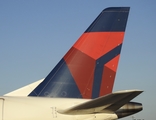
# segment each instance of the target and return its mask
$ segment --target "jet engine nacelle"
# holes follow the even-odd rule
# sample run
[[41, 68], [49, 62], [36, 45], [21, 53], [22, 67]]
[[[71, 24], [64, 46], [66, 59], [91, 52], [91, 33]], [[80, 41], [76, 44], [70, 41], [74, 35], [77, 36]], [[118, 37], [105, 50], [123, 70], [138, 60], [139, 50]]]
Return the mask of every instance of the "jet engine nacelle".
[[141, 103], [131, 102], [130, 102], [126, 104], [119, 109], [115, 112], [119, 119], [120, 118], [125, 117], [136, 113], [142, 110], [143, 108]]

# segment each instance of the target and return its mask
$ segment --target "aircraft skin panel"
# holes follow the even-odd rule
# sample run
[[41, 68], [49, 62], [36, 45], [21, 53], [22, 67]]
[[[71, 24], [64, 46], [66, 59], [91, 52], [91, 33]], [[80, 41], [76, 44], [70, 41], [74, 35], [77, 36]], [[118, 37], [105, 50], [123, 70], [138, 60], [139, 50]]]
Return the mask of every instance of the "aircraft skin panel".
[[111, 92], [113, 88], [114, 81], [115, 77], [115, 72], [110, 69], [109, 68], [105, 66], [103, 69], [103, 73], [104, 73], [102, 77], [102, 81], [100, 87], [101, 88], [100, 91], [100, 96], [103, 96], [105, 94], [111, 93]]
[[78, 39], [78, 40], [74, 45], [74, 47], [81, 51], [82, 52], [96, 60], [113, 49], [117, 46], [121, 44], [122, 44], [124, 35], [124, 32], [92, 32], [94, 33], [90, 32], [88, 33], [84, 33], [80, 39]]
[[[111, 80], [109, 79], [103, 79], [106, 77], [101, 77], [107, 75], [111, 75], [111, 73], [105, 72], [103, 75], [103, 71], [104, 67], [103, 66], [114, 58], [118, 55], [120, 54], [121, 49], [121, 45], [120, 45], [118, 46], [107, 53], [98, 59], [96, 61], [96, 65], [94, 75], [94, 79], [92, 94], [92, 98], [96, 98], [99, 97], [100, 91], [101, 88], [100, 88], [102, 81], [105, 81], [103, 82], [104, 84], [104, 87], [107, 88], [109, 87], [110, 88], [105, 90], [107, 91], [103, 91], [102, 95], [107, 95], [105, 94], [103, 93], [108, 93], [106, 94], [113, 92], [109, 90], [112, 90], [113, 84], [114, 82], [108, 80]], [[104, 82], [106, 82], [106, 83], [109, 82], [110, 84], [110, 86], [107, 86], [107, 84], [104, 83]], [[113, 72], [116, 73], [116, 71]], [[112, 80], [114, 81], [114, 79]]]
[[[83, 98], [91, 98], [92, 91], [92, 87], [94, 75], [93, 76], [95, 65], [95, 60], [89, 56], [88, 56], [82, 52], [73, 47], [69, 51], [64, 58], [71, 73], [80, 91], [79, 95], [80, 94], [81, 94]], [[71, 56], [73, 57], [70, 57]]]
[[125, 31], [127, 21], [130, 8], [128, 7], [111, 7], [104, 9], [101, 13], [94, 21], [85, 32], [106, 32], [110, 31], [114, 32], [112, 31], [118, 32]]
[[[72, 98], [72, 96], [79, 95], [75, 97], [78, 98], [82, 98], [82, 97], [78, 88], [74, 80], [73, 76], [72, 76], [66, 63], [63, 58], [62, 60], [61, 58], [61, 60], [58, 64], [51, 72], [42, 83], [38, 86], [37, 87], [35, 91], [39, 91], [39, 93], [35, 92], [33, 92], [34, 96], [38, 95], [39, 96], [55, 97]], [[31, 96], [31, 95], [32, 94], [28, 95]], [[73, 92], [70, 91], [72, 90]]]
[[[57, 106], [60, 106], [61, 108], [61, 103], [68, 104], [66, 105], [70, 106], [72, 105], [72, 101], [74, 101], [74, 100], [70, 101], [68, 98], [68, 100], [58, 99], [45, 99], [39, 98], [41, 99], [36, 99], [36, 97], [33, 98], [29, 97], [21, 97], [23, 98], [17, 97], [4, 97], [5, 101], [4, 104], [3, 119], [6, 120], [46, 120], [44, 119], [49, 120], [55, 119], [60, 120], [64, 119], [73, 120], [73, 116], [69, 116], [62, 114], [56, 113], [58, 108]], [[76, 103], [77, 101], [77, 100], [75, 101]], [[64, 102], [61, 101], [63, 100]]]
[[113, 71], [116, 72], [117, 70], [118, 64], [117, 63], [119, 62], [120, 54], [116, 56], [111, 60], [104, 65]]

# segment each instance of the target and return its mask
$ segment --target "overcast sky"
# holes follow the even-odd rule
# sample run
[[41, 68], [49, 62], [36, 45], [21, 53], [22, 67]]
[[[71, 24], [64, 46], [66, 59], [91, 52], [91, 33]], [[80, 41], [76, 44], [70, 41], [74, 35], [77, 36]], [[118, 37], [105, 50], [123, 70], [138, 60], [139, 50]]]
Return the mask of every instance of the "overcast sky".
[[[134, 115], [135, 119], [154, 120], [156, 119], [156, 70], [156, 5], [156, 0], [103, 0], [78, 1], [68, 0], [64, 1], [58, 0], [57, 1], [47, 0], [42, 1], [40, 0], [1, 0], [0, 3], [0, 95], [2, 95], [18, 88], [46, 77], [47, 75], [73, 44], [104, 8], [112, 6], [114, 7], [123, 6], [127, 6], [131, 7], [129, 16], [123, 45], [116, 79], [113, 91], [129, 89], [140, 89], [144, 91], [143, 93], [133, 100], [134, 101], [143, 103], [144, 110], [138, 114]], [[128, 117], [122, 120], [131, 120], [132, 116]]]

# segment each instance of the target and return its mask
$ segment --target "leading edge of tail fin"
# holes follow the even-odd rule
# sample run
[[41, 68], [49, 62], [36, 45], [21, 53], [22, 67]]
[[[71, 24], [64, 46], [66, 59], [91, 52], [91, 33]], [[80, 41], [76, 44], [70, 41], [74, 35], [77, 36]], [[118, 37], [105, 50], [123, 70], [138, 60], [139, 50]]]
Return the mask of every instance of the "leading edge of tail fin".
[[28, 96], [42, 96], [53, 97], [74, 98], [95, 98], [111, 93], [113, 88], [115, 76], [117, 70], [118, 62], [122, 45], [127, 21], [130, 7], [111, 7], [103, 10], [100, 14], [89, 27], [76, 42], [60, 61], [44, 80], [44, 81], [37, 86]]

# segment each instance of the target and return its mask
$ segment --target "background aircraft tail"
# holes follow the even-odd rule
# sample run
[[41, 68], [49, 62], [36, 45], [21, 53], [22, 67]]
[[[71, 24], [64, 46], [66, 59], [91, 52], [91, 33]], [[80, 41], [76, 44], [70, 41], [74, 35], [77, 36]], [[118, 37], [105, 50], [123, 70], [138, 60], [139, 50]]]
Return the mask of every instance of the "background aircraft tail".
[[115, 77], [116, 73], [122, 45], [127, 21], [130, 7], [113, 7], [104, 9], [77, 41], [65, 55], [49, 74], [28, 96], [43, 96], [54, 97], [75, 98], [96, 98], [107, 94], [112, 92]]

